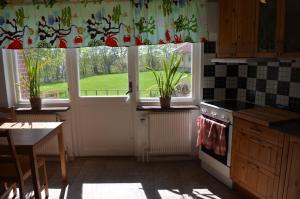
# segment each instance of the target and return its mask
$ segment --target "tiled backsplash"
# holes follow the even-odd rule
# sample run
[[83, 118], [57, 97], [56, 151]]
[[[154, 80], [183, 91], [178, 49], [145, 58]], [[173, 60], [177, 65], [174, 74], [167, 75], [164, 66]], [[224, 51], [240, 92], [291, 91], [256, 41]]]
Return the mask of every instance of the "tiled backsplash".
[[209, 54], [205, 53], [205, 58], [203, 88], [203, 99], [206, 100], [213, 99], [217, 100], [228, 99], [237, 99], [243, 101], [247, 101], [261, 105], [267, 105], [276, 106], [278, 105], [287, 106], [292, 109], [300, 111], [300, 62], [296, 61], [292, 61], [260, 62], [256, 62], [245, 64], [229, 64], [211, 63], [209, 60], [214, 57], [210, 48]]

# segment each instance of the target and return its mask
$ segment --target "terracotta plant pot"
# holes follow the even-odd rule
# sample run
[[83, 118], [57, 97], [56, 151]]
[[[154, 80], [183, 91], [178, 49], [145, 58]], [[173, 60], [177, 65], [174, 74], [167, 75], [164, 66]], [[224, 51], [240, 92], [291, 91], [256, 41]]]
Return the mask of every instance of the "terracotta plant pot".
[[166, 109], [170, 108], [171, 101], [171, 97], [160, 97], [160, 104], [162, 109]]
[[34, 110], [41, 110], [41, 107], [42, 103], [41, 102], [41, 98], [39, 97], [31, 97], [30, 100], [31, 108]]

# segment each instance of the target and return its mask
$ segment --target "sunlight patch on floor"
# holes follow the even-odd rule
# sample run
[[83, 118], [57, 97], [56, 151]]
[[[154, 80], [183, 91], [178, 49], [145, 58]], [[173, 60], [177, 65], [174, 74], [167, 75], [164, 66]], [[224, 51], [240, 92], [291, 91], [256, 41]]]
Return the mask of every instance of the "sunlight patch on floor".
[[147, 199], [141, 183], [84, 183], [82, 186], [82, 199], [97, 199], [101, 198], [110, 199], [141, 199]]
[[177, 189], [171, 189], [169, 190], [158, 190], [158, 192], [160, 196], [161, 199], [181, 199], [183, 198], [179, 190]]
[[192, 193], [184, 193], [177, 189], [160, 189], [162, 190], [158, 190], [158, 192], [160, 196], [161, 199], [195, 199], [193, 198], [202, 199], [221, 199], [221, 198], [217, 196], [207, 189], [194, 189], [193, 188]]
[[[48, 199], [67, 199], [68, 189], [68, 185], [64, 190], [57, 188], [49, 188], [49, 195]], [[17, 199], [21, 198], [19, 196], [19, 189], [17, 189], [17, 197], [15, 198], [13, 196], [13, 192], [10, 193], [8, 199]], [[25, 194], [25, 198], [34, 198], [34, 193], [33, 191], [29, 193], [27, 193]], [[45, 198], [45, 192], [44, 189], [41, 193], [42, 198]]]
[[207, 189], [193, 189], [193, 195], [197, 196], [198, 198], [205, 199], [221, 199], [221, 198], [217, 196], [209, 190]]

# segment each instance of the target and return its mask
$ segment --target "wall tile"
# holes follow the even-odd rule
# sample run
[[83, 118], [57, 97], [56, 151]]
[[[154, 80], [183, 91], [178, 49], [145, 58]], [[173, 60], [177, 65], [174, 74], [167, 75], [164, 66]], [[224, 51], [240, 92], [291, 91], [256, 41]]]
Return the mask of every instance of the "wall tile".
[[245, 89], [247, 88], [247, 78], [245, 77], [239, 77], [238, 80], [238, 88]]
[[227, 68], [225, 64], [219, 64], [215, 66], [215, 76], [218, 77], [225, 77], [226, 76]]
[[279, 81], [290, 81], [291, 79], [291, 68], [289, 67], [279, 67], [279, 71], [278, 78]]
[[248, 66], [246, 65], [239, 65], [239, 70], [238, 77], [247, 77]]
[[268, 94], [267, 92], [265, 100], [265, 104], [268, 105], [272, 106], [276, 105], [276, 94]]
[[209, 66], [205, 66], [204, 71], [203, 99], [210, 99], [221, 100], [228, 99], [237, 99], [243, 101], [247, 101], [261, 105], [268, 105], [272, 106], [281, 105], [300, 111], [300, 61], [287, 61], [270, 62], [252, 62], [248, 64], [217, 64], [213, 63]]
[[248, 78], [256, 78], [257, 74], [257, 67], [255, 66], [248, 66], [248, 70], [247, 75]]
[[238, 95], [237, 99], [241, 101], [246, 101], [246, 89], [238, 89]]
[[266, 104], [265, 103], [266, 94], [267, 93], [263, 92], [256, 91], [255, 102], [255, 104], [262, 105]]
[[278, 67], [270, 66], [267, 68], [267, 79], [270, 80], [278, 80], [278, 71], [279, 71]]
[[238, 70], [239, 66], [237, 65], [227, 65], [227, 77], [237, 77], [238, 75]]
[[214, 96], [216, 100], [224, 100], [226, 96], [225, 91], [226, 93], [226, 89], [224, 88], [215, 88], [214, 91]]
[[287, 106], [289, 105], [289, 97], [284, 95], [277, 95], [276, 100], [276, 104]]
[[277, 94], [281, 95], [285, 95], [288, 96], [289, 94], [290, 83], [288, 82], [278, 81], [277, 90]]
[[252, 90], [247, 90], [246, 93], [246, 101], [250, 102], [255, 103], [256, 91]]
[[256, 78], [247, 78], [247, 89], [250, 90], [256, 90]]
[[289, 96], [292, 97], [296, 98], [300, 98], [300, 83], [296, 83], [292, 82], [290, 84]]
[[203, 91], [203, 99], [207, 100], [211, 100], [214, 99], [214, 88], [204, 88]]
[[227, 77], [226, 80], [226, 88], [237, 88], [237, 77]]
[[294, 82], [300, 82], [300, 68], [292, 68], [291, 75], [291, 81]]
[[203, 88], [214, 88], [215, 86], [215, 77], [204, 77], [203, 84], [204, 82]]
[[226, 88], [226, 77], [215, 77], [215, 88]]
[[215, 75], [215, 66], [213, 65], [204, 65], [204, 75], [205, 77], [210, 76], [214, 77]]
[[266, 92], [272, 94], [276, 94], [277, 92], [277, 86], [278, 82], [274, 80], [267, 80], [266, 88]]
[[267, 79], [267, 66], [265, 65], [263, 66], [258, 66], [257, 69], [257, 76], [255, 76], [259, 79]]
[[264, 79], [257, 79], [256, 82], [256, 90], [261, 92], [265, 92], [266, 90], [266, 80]]

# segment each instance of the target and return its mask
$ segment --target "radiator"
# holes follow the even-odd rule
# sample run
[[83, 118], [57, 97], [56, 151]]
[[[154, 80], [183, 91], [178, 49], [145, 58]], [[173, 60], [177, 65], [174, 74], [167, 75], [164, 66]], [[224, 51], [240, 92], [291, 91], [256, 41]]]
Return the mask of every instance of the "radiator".
[[[58, 119], [56, 114], [18, 114], [17, 117], [17, 121], [20, 122], [54, 122]], [[39, 148], [37, 154], [44, 155], [57, 155], [59, 154], [57, 138], [56, 136]]]
[[184, 111], [182, 112], [169, 112], [151, 113], [149, 114], [148, 139], [149, 145], [147, 153], [147, 157], [150, 155], [172, 155], [191, 154], [191, 111]]

